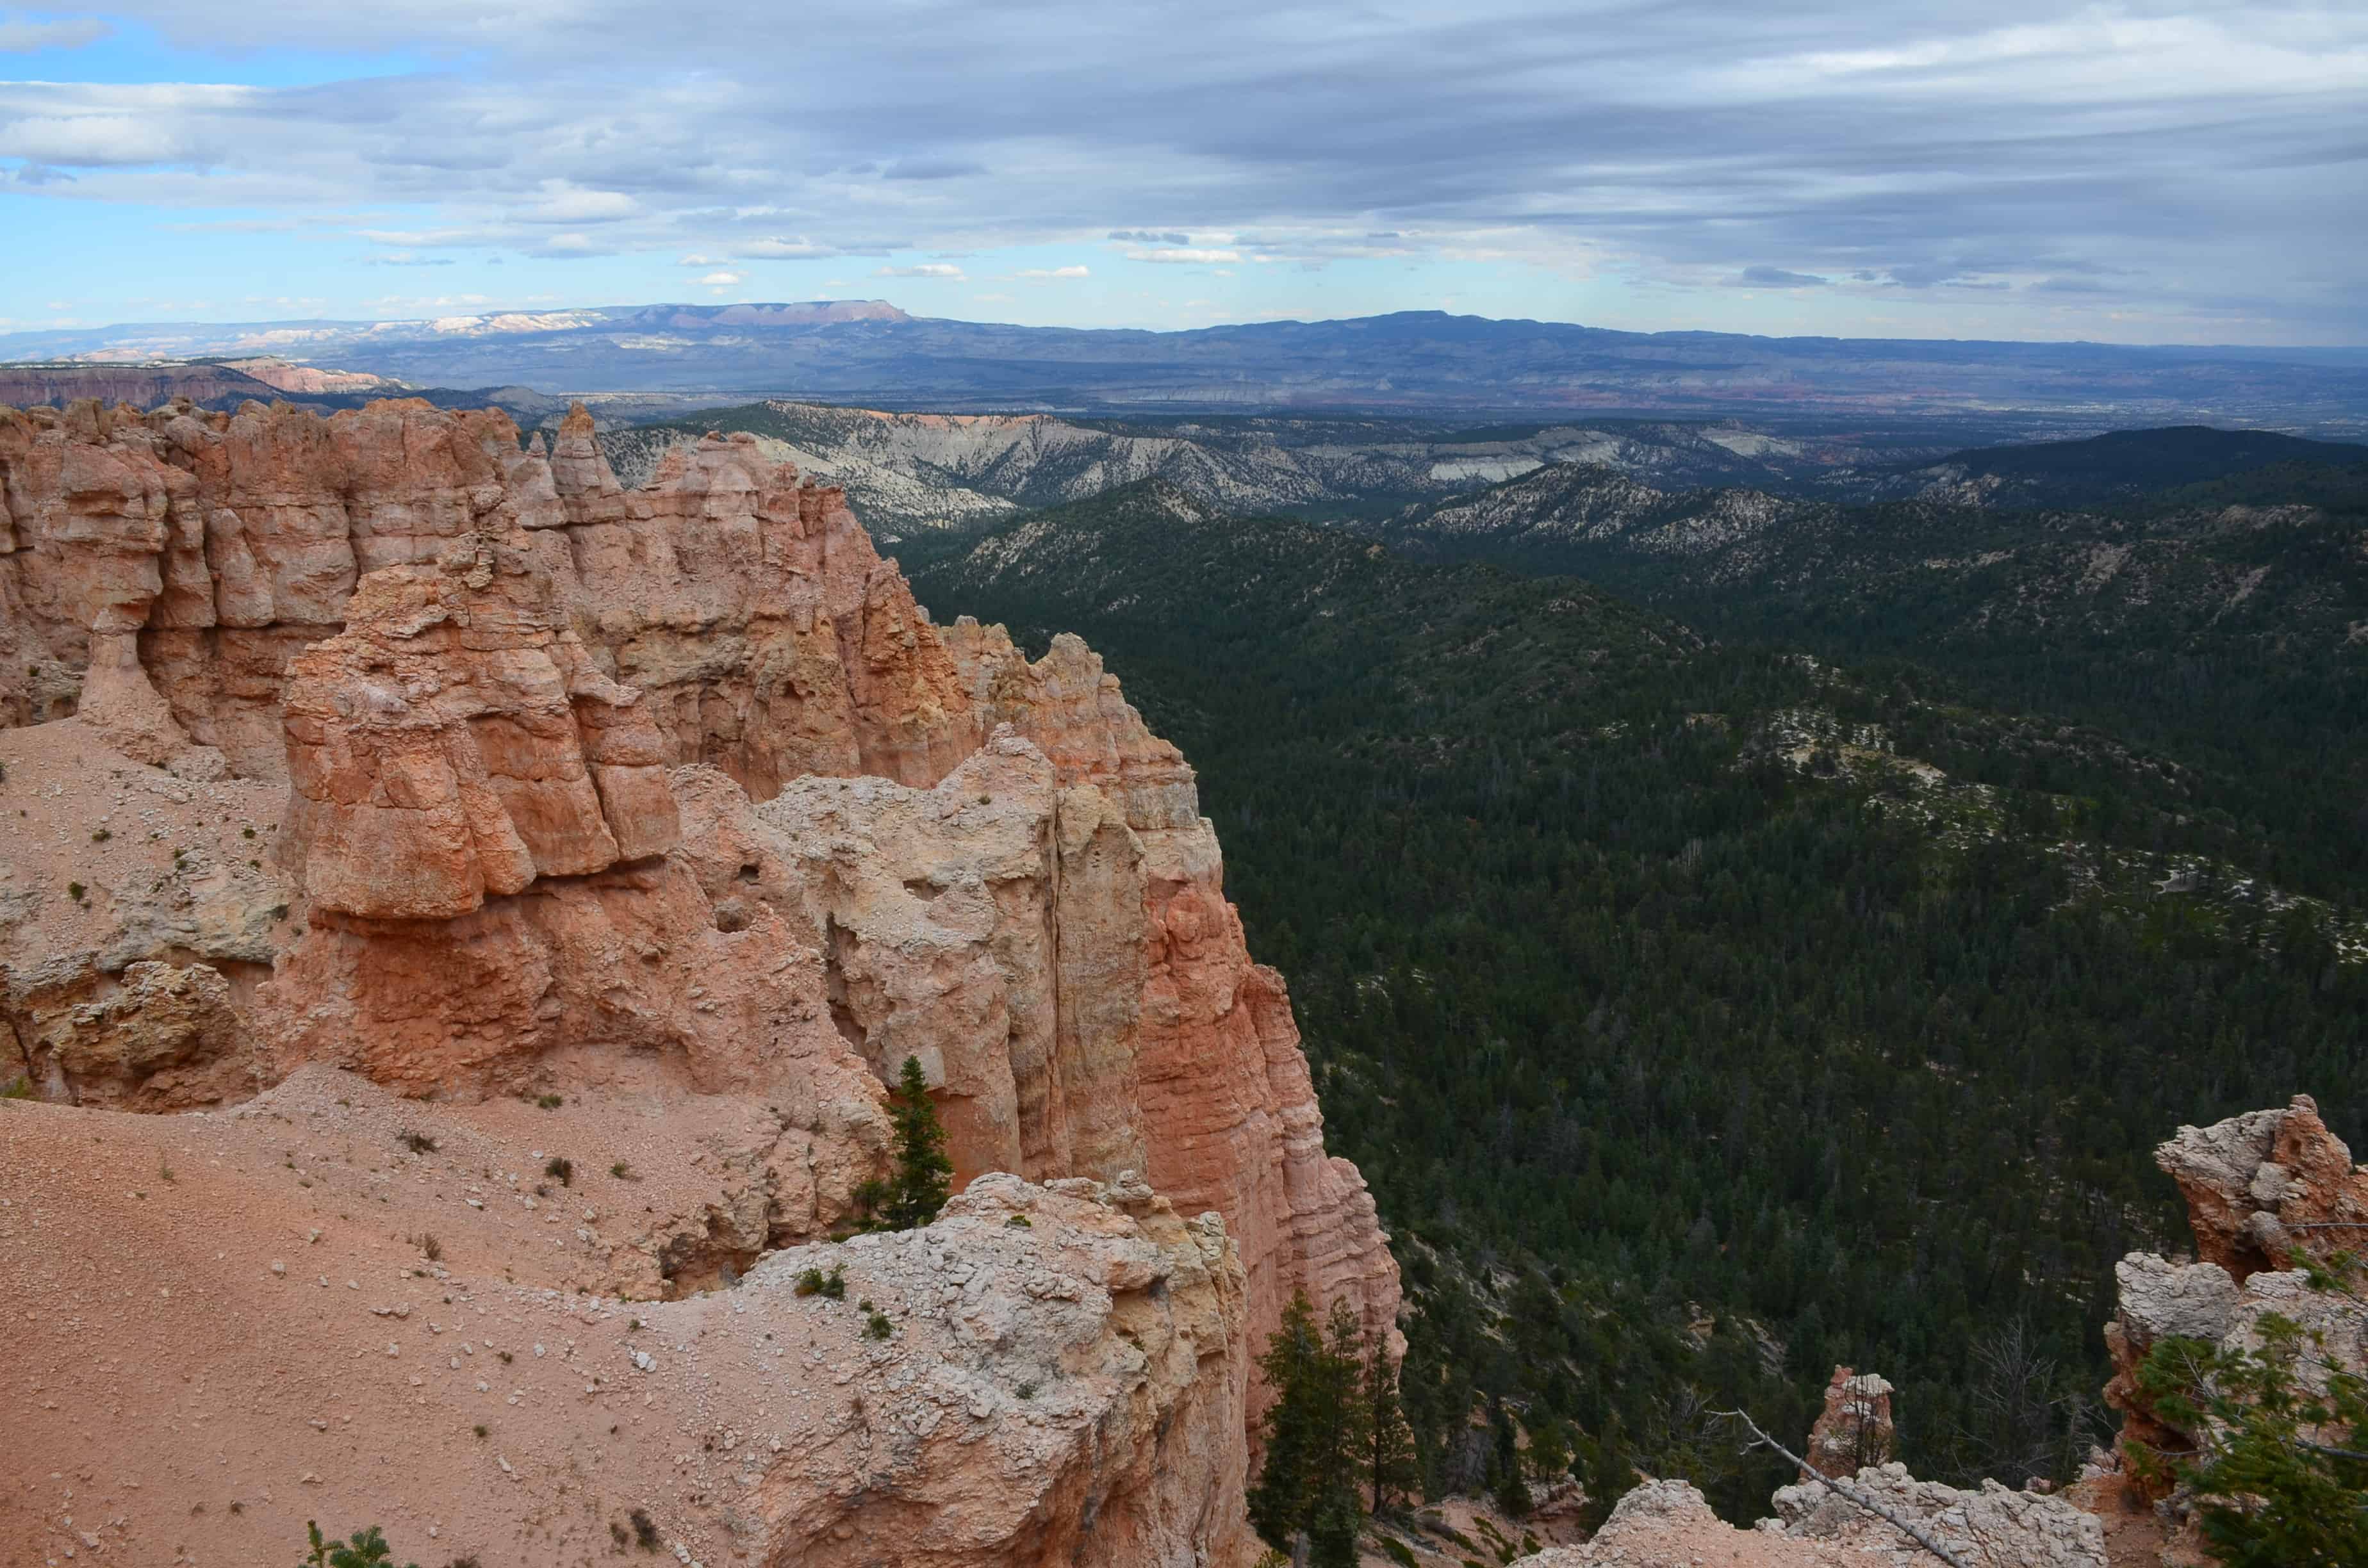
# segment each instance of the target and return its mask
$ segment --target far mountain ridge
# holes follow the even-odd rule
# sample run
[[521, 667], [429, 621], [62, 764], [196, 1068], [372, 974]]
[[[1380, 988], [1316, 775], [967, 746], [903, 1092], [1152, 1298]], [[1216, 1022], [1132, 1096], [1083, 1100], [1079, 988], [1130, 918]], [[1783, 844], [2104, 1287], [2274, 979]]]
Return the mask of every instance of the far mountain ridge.
[[0, 334], [0, 358], [128, 360], [277, 352], [425, 386], [526, 384], [548, 392], [633, 391], [866, 402], [966, 410], [1313, 410], [1413, 413], [1546, 411], [1810, 417], [2043, 415], [2076, 428], [2199, 419], [2305, 426], [2333, 433], [2368, 430], [2368, 349], [2124, 346], [1916, 339], [1775, 338], [1703, 332], [1642, 333], [1575, 324], [1413, 312], [1338, 320], [1257, 322], [1176, 331], [1030, 326], [921, 317], [880, 301], [733, 305], [664, 304], [456, 315], [423, 321], [163, 324]]

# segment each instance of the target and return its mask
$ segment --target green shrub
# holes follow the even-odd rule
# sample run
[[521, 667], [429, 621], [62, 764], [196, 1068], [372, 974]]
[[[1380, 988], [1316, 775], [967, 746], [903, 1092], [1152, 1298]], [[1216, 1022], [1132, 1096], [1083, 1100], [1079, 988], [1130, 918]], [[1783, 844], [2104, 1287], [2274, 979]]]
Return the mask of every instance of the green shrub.
[[[2276, 1313], [2265, 1313], [2254, 1326], [2262, 1342], [2258, 1349], [2227, 1350], [2201, 1340], [2171, 1338], [2157, 1343], [2137, 1371], [2138, 1387], [2161, 1419], [2198, 1437], [2192, 1455], [2140, 1458], [2140, 1469], [2169, 1473], [2192, 1491], [2208, 1549], [2228, 1568], [2286, 1568], [2290, 1565], [2368, 1563], [2368, 1378], [2331, 1358], [2323, 1335]], [[2293, 1261], [2317, 1290], [2340, 1295], [2362, 1309], [2361, 1260], [2345, 1254], [2322, 1266], [2297, 1252]], [[2323, 1371], [2323, 1388], [2297, 1373], [2305, 1365]]]
[[[324, 1540], [315, 1522], [308, 1521], [309, 1554], [302, 1561], [311, 1568], [393, 1568], [393, 1558], [379, 1526], [355, 1532], [347, 1541]], [[418, 1568], [415, 1562], [404, 1568]]]

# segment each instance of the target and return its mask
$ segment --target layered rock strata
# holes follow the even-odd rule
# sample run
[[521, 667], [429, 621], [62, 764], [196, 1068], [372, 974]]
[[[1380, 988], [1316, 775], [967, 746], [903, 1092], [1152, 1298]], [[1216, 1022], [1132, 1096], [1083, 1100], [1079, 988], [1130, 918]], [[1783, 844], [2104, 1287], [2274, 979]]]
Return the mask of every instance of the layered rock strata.
[[[1141, 1173], [1181, 1211], [1222, 1214], [1247, 1271], [1245, 1330], [1258, 1343], [1293, 1289], [1351, 1300], [1377, 1327], [1395, 1320], [1398, 1282], [1361, 1179], [1323, 1152], [1321, 1122], [1281, 977], [1250, 962], [1189, 766], [1145, 728], [1097, 657], [1070, 637], [1031, 662], [996, 627], [936, 627], [833, 491], [722, 437], [673, 450], [643, 487], [619, 486], [579, 409], [545, 446], [495, 412], [460, 415], [399, 401], [324, 419], [287, 407], [0, 411], [0, 710], [17, 723], [73, 721], [107, 755], [219, 790], [286, 780], [287, 817], [263, 876], [283, 879], [263, 940], [268, 983], [231, 976], [234, 1039], [195, 1028], [179, 1079], [120, 1071], [166, 1047], [116, 1050], [98, 1069], [50, 1048], [36, 1083], [51, 1098], [142, 1105], [216, 1103], [320, 1062], [420, 1096], [548, 1095], [576, 1087], [743, 1096], [801, 1144], [711, 1227], [717, 1258], [829, 1231], [882, 1159], [881, 1085], [908, 1054], [924, 1060], [963, 1176], [1000, 1169], [1036, 1181]], [[222, 961], [163, 944], [51, 951], [28, 924], [9, 970], [79, 976], [56, 993], [79, 1006], [116, 996], [132, 961]]]

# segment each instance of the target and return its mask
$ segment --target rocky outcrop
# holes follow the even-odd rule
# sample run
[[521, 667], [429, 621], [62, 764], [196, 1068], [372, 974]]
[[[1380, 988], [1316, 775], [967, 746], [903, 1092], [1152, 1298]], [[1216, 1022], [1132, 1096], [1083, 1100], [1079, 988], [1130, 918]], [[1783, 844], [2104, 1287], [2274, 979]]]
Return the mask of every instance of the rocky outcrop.
[[678, 826], [662, 744], [635, 691], [600, 674], [575, 636], [554, 624], [550, 590], [522, 556], [482, 540], [459, 546], [440, 566], [395, 567], [368, 576], [347, 609], [353, 630], [310, 649], [294, 662], [285, 719], [291, 801], [289, 851], [315, 910], [373, 918], [451, 918], [481, 909], [489, 896], [521, 893], [539, 878], [582, 876], [662, 855], [676, 845]]
[[[142, 1110], [161, 1110], [239, 1097], [256, 1088], [254, 1061], [224, 974], [202, 962], [178, 967], [151, 960], [130, 963], [118, 983], [101, 984], [96, 975], [71, 990], [29, 988], [13, 1025], [0, 1017], [0, 1025], [15, 1036], [29, 1085], [72, 1084], [81, 1103]], [[11, 1070], [0, 1061], [0, 1075]]]
[[162, 697], [186, 744], [213, 747], [245, 776], [280, 775], [279, 702], [294, 653], [338, 631], [359, 577], [381, 567], [423, 562], [481, 533], [522, 530], [558, 589], [558, 608], [603, 673], [643, 688], [673, 762], [712, 761], [762, 796], [803, 772], [868, 773], [932, 782], [981, 738], [941, 642], [931, 639], [893, 565], [881, 562], [837, 491], [803, 483], [793, 466], [765, 461], [749, 440], [712, 440], [675, 451], [643, 490], [620, 490], [577, 410], [547, 456], [498, 411], [455, 413], [401, 399], [322, 418], [285, 403], [206, 415], [181, 402], [144, 414], [125, 405], [0, 410], [0, 717], [22, 724], [73, 712], [97, 638], [137, 636], [136, 668]]
[[2285, 1108], [2245, 1113], [2204, 1128], [2184, 1127], [2157, 1150], [2157, 1163], [2177, 1182], [2186, 1201], [2200, 1262], [2178, 1263], [2149, 1253], [2133, 1253], [2116, 1266], [2117, 1307], [2103, 1334], [2115, 1370], [2104, 1392], [2107, 1403], [2123, 1415], [2121, 1445], [2125, 1456], [2192, 1452], [2198, 1435], [2180, 1428], [2155, 1409], [2138, 1386], [2137, 1370], [2157, 1345], [2172, 1338], [2194, 1339], [2236, 1351], [2261, 1346], [2260, 1319], [2273, 1313], [2321, 1335], [2328, 1366], [2368, 1370], [2368, 1315], [2346, 1297], [2310, 1290], [2305, 1274], [2290, 1266], [2296, 1252], [2321, 1262], [2368, 1244], [2368, 1168], [2353, 1165], [2350, 1149], [2325, 1126], [2310, 1096], [2297, 1095]]
[[2240, 1285], [2257, 1269], [2283, 1267], [2296, 1248], [2322, 1260], [2339, 1251], [2358, 1251], [2368, 1239], [2368, 1170], [2353, 1165], [2349, 1148], [2327, 1129], [2311, 1096], [2298, 1094], [2286, 1108], [2247, 1113], [2204, 1128], [2183, 1127], [2157, 1151], [2157, 1163], [2177, 1182], [2187, 1205], [2199, 1257], [2224, 1269]]
[[[1847, 1483], [1855, 1495], [1917, 1527], [1964, 1562], [2016, 1564], [2020, 1568], [2106, 1568], [2104, 1527], [2097, 1517], [2057, 1497], [2012, 1490], [1990, 1480], [1971, 1492], [1913, 1478], [1903, 1464], [1893, 1462], [1862, 1470]], [[1897, 1564], [1897, 1568], [1921, 1568], [1934, 1560], [1894, 1524], [1839, 1496], [1828, 1487], [1810, 1482], [1779, 1489], [1772, 1497], [1777, 1521], [1787, 1538], [1839, 1546], [1852, 1562]]]
[[1831, 1478], [1849, 1477], [1867, 1467], [1889, 1461], [1896, 1448], [1896, 1435], [1891, 1407], [1892, 1385], [1877, 1374], [1857, 1374], [1849, 1367], [1837, 1366], [1825, 1392], [1823, 1406], [1808, 1436], [1805, 1451], [1809, 1471]]
[[[0, 712], [23, 724], [74, 711], [112, 753], [223, 790], [285, 780], [285, 826], [251, 861], [286, 878], [261, 948], [272, 977], [233, 976], [237, 1037], [240, 1085], [190, 1080], [176, 1103], [210, 1103], [320, 1062], [423, 1097], [693, 1093], [762, 1104], [777, 1132], [728, 1192], [653, 1244], [666, 1285], [743, 1271], [759, 1252], [831, 1232], [883, 1159], [882, 1083], [908, 1054], [923, 1059], [963, 1177], [1001, 1170], [1035, 1181], [1143, 1177], [1180, 1212], [1220, 1214], [1244, 1267], [1243, 1343], [1259, 1344], [1293, 1290], [1349, 1301], [1386, 1332], [1398, 1308], [1397, 1277], [1362, 1180], [1330, 1156], [1281, 977], [1251, 961], [1189, 765], [1147, 729], [1092, 652], [1066, 636], [1032, 662], [996, 627], [934, 625], [842, 501], [739, 437], [673, 448], [643, 486], [620, 486], [578, 409], [544, 446], [495, 412], [453, 414], [414, 400], [320, 418], [281, 403], [208, 415], [187, 405], [0, 412]], [[113, 1077], [51, 1051], [45, 1094], [111, 1103]], [[82, 960], [91, 1002], [133, 961], [176, 955], [135, 947]]]
[[[1699, 1491], [1683, 1481], [1648, 1481], [1624, 1494], [1600, 1532], [1583, 1547], [1557, 1548], [1520, 1559], [1515, 1568], [1663, 1568], [1667, 1565], [1717, 1562], [1753, 1568], [1917, 1568], [1938, 1561], [1896, 1526], [1840, 1500], [1823, 1485], [1809, 1483], [1780, 1489], [1773, 1496], [1777, 1516], [1743, 1531], [1718, 1518]], [[1865, 1497], [1912, 1523], [1964, 1562], [2031, 1568], [2105, 1568], [2108, 1560], [2100, 1521], [2058, 1499], [2009, 1490], [1990, 1482], [1973, 1493], [1915, 1480], [1896, 1463], [1868, 1468], [1850, 1483]]]

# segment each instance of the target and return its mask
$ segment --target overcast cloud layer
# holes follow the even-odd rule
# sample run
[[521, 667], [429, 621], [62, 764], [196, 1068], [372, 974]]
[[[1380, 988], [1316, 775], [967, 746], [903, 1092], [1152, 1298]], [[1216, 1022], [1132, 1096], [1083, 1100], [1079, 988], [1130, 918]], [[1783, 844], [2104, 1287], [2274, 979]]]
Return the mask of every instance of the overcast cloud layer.
[[648, 4], [279, 0], [268, 5], [121, 4], [99, 13], [1, 12], [0, 97], [0, 324], [432, 313], [562, 303], [881, 296], [927, 315], [1151, 326], [1439, 306], [1635, 327], [2204, 342], [2368, 343], [2368, 6], [1940, 4], [1891, 0], [1352, 6], [1029, 4]]

